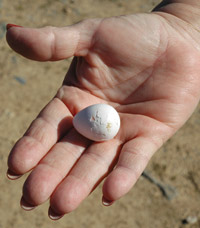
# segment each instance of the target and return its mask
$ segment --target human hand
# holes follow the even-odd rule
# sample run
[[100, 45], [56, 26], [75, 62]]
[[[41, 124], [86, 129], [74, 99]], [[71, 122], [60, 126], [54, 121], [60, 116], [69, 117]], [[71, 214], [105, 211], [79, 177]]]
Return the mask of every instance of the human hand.
[[[198, 103], [200, 95], [199, 63], [200, 56], [195, 39], [183, 29], [184, 22], [180, 21], [175, 17], [167, 16], [158, 13], [133, 15], [103, 19], [92, 19], [64, 28], [55, 28], [49, 27], [37, 29], [11, 27], [7, 33], [7, 39], [10, 46], [19, 53], [28, 58], [39, 61], [54, 61], [75, 56], [62, 86], [57, 94], [41, 112], [24, 135], [16, 144], [10, 154], [8, 161], [8, 176], [12, 179], [32, 170], [24, 185], [22, 201], [22, 207], [29, 209], [41, 204], [50, 198], [50, 205], [49, 214], [52, 219], [57, 219], [77, 208], [80, 204], [104, 178], [103, 193], [103, 201], [105, 205], [109, 205], [123, 196], [130, 190], [145, 168], [149, 160], [158, 148], [183, 125], [192, 113]], [[94, 103], [107, 103], [115, 107], [121, 117], [121, 128], [118, 134], [114, 139], [104, 142], [93, 142], [80, 135], [73, 129], [72, 122], [73, 116], [82, 109]]]

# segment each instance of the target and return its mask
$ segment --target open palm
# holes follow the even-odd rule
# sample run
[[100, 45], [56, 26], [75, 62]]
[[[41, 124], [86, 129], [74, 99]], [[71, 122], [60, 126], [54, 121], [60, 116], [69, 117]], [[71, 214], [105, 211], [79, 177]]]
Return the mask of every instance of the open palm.
[[[129, 191], [143, 171], [154, 152], [171, 136], [180, 128], [189, 117], [198, 103], [200, 95], [199, 88], [200, 80], [198, 76], [200, 55], [195, 47], [196, 43], [189, 35], [184, 37], [181, 26], [176, 25], [176, 18], [165, 18], [158, 14], [139, 14], [105, 19], [92, 19], [64, 28], [56, 28], [48, 27], [40, 29], [16, 28], [9, 28], [7, 35], [8, 42], [14, 50], [28, 58], [40, 61], [57, 60], [75, 56], [61, 88], [59, 89], [57, 94], [41, 112], [22, 138], [18, 141], [11, 152], [8, 162], [9, 169], [8, 176], [13, 179], [33, 169], [30, 175], [25, 182], [23, 191], [22, 206], [28, 209], [43, 203], [50, 198], [50, 217], [55, 219], [75, 209], [106, 176], [103, 188], [103, 198], [104, 204], [111, 204]], [[93, 142], [80, 135], [73, 129], [72, 122], [73, 116], [82, 109], [94, 103], [108, 103], [115, 107], [120, 114], [121, 122], [121, 128], [118, 134], [114, 139], [104, 142]]]

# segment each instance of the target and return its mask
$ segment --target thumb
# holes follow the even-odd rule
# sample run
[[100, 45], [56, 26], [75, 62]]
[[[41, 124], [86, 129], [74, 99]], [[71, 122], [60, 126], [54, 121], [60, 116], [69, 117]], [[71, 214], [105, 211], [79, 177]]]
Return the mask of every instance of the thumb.
[[70, 26], [59, 28], [50, 26], [38, 29], [12, 26], [10, 28], [8, 25], [8, 30], [6, 36], [7, 41], [10, 47], [18, 53], [29, 59], [40, 61], [54, 61], [63, 59], [68, 58], [74, 56], [82, 56], [86, 55], [88, 50], [92, 44], [92, 39], [95, 32], [101, 20], [99, 19], [89, 19]]

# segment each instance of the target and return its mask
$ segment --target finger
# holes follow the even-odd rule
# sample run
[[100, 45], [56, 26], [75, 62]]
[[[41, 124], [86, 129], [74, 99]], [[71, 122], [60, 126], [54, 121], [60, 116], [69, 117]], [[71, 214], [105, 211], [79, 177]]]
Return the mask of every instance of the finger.
[[28, 204], [36, 206], [43, 203], [50, 197], [54, 190], [57, 186], [63, 179], [68, 173], [86, 148], [91, 142], [91, 141], [78, 134], [73, 128], [62, 140], [58, 142], [40, 162], [37, 166], [32, 172], [29, 176], [24, 184], [23, 191], [23, 198]]
[[72, 211], [79, 206], [79, 205], [90, 193], [108, 173], [109, 173], [116, 161], [114, 160], [117, 158], [120, 147], [120, 143], [117, 139], [113, 139], [113, 140], [105, 142], [97, 143], [92, 144], [85, 152], [77, 163], [73, 168], [69, 174], [57, 188], [51, 197], [50, 203], [51, 205], [51, 211], [53, 211], [57, 214], [62, 215], [68, 213]]
[[103, 186], [103, 204], [108, 205], [112, 204], [112, 202], [117, 200], [127, 193], [133, 186], [142, 173], [146, 166], [152, 156], [173, 133], [173, 129], [166, 125], [158, 121], [151, 118], [138, 115], [121, 114], [121, 128], [119, 137], [123, 139], [126, 142], [123, 146], [117, 163], [115, 168], [109, 175], [106, 179]]
[[158, 148], [152, 141], [147, 138], [140, 136], [126, 143], [123, 147], [116, 167], [110, 174], [106, 179], [103, 186], [103, 204], [108, 205], [117, 200], [127, 193], [133, 186], [142, 173], [150, 159], [154, 153]]
[[92, 44], [92, 39], [95, 32], [101, 20], [97, 19], [91, 20], [86, 20], [71, 26], [61, 28], [51, 27], [46, 27], [38, 29], [32, 28], [16, 27], [12, 27], [8, 29], [7, 34], [7, 41], [11, 48], [20, 54], [28, 58], [39, 61], [51, 61], [63, 59], [76, 55], [85, 55]]
[[62, 101], [57, 98], [54, 98], [41, 112], [38, 117], [34, 120], [27, 131], [21, 139], [16, 143], [11, 152], [8, 159], [8, 166], [11, 171], [16, 174], [23, 174], [33, 168], [50, 149], [63, 135], [66, 132], [72, 127], [72, 116], [66, 106]]

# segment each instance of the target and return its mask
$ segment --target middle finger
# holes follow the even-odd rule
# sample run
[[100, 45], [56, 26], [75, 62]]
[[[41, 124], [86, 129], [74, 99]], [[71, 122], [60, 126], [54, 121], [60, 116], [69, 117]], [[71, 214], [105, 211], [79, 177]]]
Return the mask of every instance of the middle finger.
[[105, 142], [94, 143], [90, 146], [87, 149], [83, 154], [67, 176], [57, 188], [51, 197], [51, 204], [50, 213], [51, 211], [50, 217], [53, 212], [58, 215], [62, 215], [70, 212], [77, 208], [80, 203], [87, 197], [107, 174], [113, 169], [121, 147], [121, 142], [117, 139], [113, 139]]

